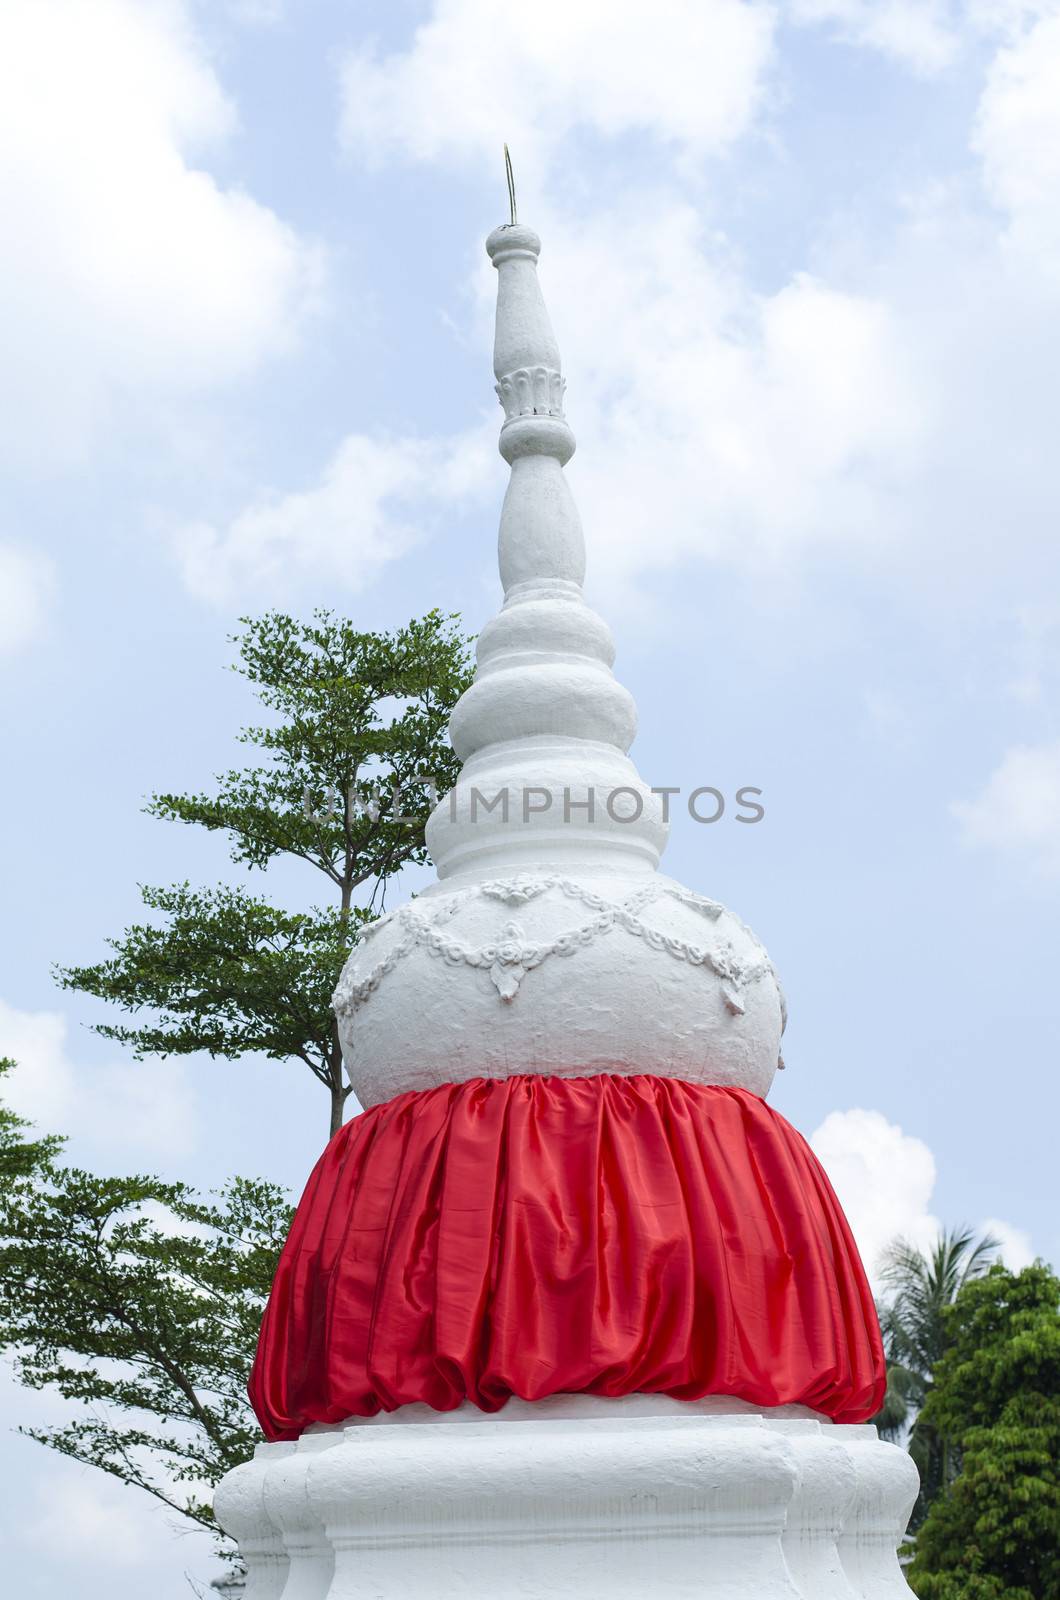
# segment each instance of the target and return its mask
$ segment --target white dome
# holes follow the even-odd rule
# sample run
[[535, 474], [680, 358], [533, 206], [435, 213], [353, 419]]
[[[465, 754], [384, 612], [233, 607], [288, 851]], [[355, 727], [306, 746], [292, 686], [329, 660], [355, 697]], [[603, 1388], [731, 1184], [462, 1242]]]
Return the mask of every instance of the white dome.
[[652, 1073], [693, 1082], [738, 1086], [766, 1096], [776, 1072], [784, 1006], [772, 964], [750, 930], [718, 903], [695, 895], [661, 874], [560, 871], [487, 878], [461, 886], [445, 882], [375, 924], [344, 969], [335, 1000], [346, 1063], [356, 1095], [366, 1107], [402, 1093], [478, 1076], [501, 1079], [519, 1073], [550, 1073], [566, 1077], [598, 1072]]

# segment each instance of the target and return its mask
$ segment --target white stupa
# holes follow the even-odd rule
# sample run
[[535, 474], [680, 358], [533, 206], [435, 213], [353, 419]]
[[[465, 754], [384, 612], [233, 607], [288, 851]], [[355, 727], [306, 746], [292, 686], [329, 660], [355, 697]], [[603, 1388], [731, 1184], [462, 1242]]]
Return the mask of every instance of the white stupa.
[[[449, 731], [464, 768], [454, 792], [439, 803], [427, 829], [438, 882], [368, 930], [345, 967], [335, 998], [350, 1081], [365, 1108], [427, 1093], [458, 1081], [648, 1075], [767, 1096], [777, 1067], [784, 1012], [778, 980], [762, 945], [732, 912], [658, 872], [667, 833], [661, 802], [627, 756], [637, 726], [633, 697], [613, 678], [611, 633], [585, 601], [582, 527], [562, 470], [575, 446], [564, 412], [560, 356], [538, 285], [538, 235], [513, 221], [486, 241], [499, 281], [494, 369], [504, 414], [499, 451], [512, 468], [498, 540], [504, 606], [480, 633], [476, 681], [455, 709]], [[264, 1445], [217, 1488], [217, 1518], [238, 1540], [249, 1572], [247, 1600], [515, 1600], [516, 1596], [617, 1600], [662, 1596], [735, 1600], [883, 1600], [909, 1593], [895, 1555], [917, 1488], [916, 1468], [869, 1425], [835, 1422], [805, 1404], [764, 1407], [722, 1392], [687, 1401], [659, 1393], [581, 1393], [512, 1400], [491, 1414], [466, 1401], [444, 1411], [420, 1403], [303, 1427], [298, 1438]]]

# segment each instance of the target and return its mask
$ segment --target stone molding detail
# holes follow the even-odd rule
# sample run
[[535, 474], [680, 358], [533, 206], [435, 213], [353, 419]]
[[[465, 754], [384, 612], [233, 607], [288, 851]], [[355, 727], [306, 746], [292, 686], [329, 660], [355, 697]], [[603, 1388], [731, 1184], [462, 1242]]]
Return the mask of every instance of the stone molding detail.
[[247, 1600], [397, 1600], [419, 1594], [437, 1600], [511, 1600], [531, 1594], [541, 1599], [634, 1600], [661, 1594], [679, 1600], [910, 1600], [896, 1552], [918, 1487], [916, 1470], [905, 1450], [879, 1441], [874, 1428], [792, 1418], [793, 1407], [757, 1412], [737, 1402], [661, 1403], [645, 1414], [646, 1395], [584, 1407], [587, 1397], [571, 1396], [529, 1405], [515, 1401], [490, 1418], [465, 1407], [458, 1412], [359, 1419], [304, 1435], [297, 1445], [265, 1445], [219, 1484], [214, 1508], [223, 1527], [239, 1540], [248, 1571]]
[[[356, 980], [347, 966], [332, 997], [336, 1012], [350, 1013], [366, 1001], [395, 967], [419, 945], [455, 968], [486, 969], [502, 1001], [513, 1002], [526, 975], [551, 956], [570, 957], [597, 938], [620, 928], [652, 948], [694, 966], [705, 967], [720, 979], [724, 1003], [732, 1015], [745, 1014], [744, 991], [765, 976], [775, 976], [770, 960], [756, 939], [759, 957], [750, 963], [740, 957], [730, 941], [720, 940], [712, 945], [693, 944], [645, 924], [639, 913], [660, 897], [669, 897], [701, 913], [712, 924], [726, 912], [720, 903], [654, 878], [620, 903], [596, 894], [574, 880], [557, 874], [524, 875], [486, 882], [448, 895], [433, 912], [421, 910], [419, 901], [399, 909], [369, 926], [361, 936], [362, 945], [393, 921], [402, 931], [402, 937], [366, 976]], [[475, 948], [444, 932], [444, 927], [468, 901], [478, 896], [497, 900], [508, 906], [520, 906], [553, 889], [595, 913], [592, 918], [548, 940], [530, 941], [518, 921], [508, 918], [495, 941]]]
[[495, 387], [507, 421], [527, 415], [545, 415], [560, 418], [564, 417], [563, 404], [566, 382], [559, 370], [543, 365], [523, 367], [502, 375]]

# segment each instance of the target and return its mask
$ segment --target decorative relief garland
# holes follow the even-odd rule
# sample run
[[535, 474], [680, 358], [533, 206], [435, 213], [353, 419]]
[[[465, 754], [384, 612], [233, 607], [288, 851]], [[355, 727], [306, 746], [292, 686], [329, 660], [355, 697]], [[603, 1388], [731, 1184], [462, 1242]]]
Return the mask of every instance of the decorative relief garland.
[[[386, 956], [362, 979], [356, 980], [344, 973], [333, 996], [336, 1010], [353, 1011], [371, 995], [390, 971], [419, 945], [448, 964], [486, 970], [503, 1002], [513, 1001], [525, 976], [551, 956], [569, 956], [617, 927], [642, 940], [651, 947], [694, 966], [705, 966], [721, 980], [722, 997], [733, 1015], [744, 1014], [743, 990], [774, 970], [766, 954], [750, 962], [741, 957], [728, 939], [708, 948], [659, 931], [642, 921], [638, 913], [662, 895], [673, 898], [715, 923], [726, 910], [720, 903], [675, 886], [650, 882], [621, 903], [608, 900], [571, 879], [556, 875], [522, 875], [494, 880], [452, 894], [432, 912], [421, 911], [417, 902], [390, 913], [364, 930], [362, 943], [395, 920], [403, 934]], [[517, 920], [507, 920], [496, 941], [474, 948], [442, 931], [467, 901], [478, 894], [517, 908], [553, 888], [595, 913], [589, 921], [548, 941], [530, 942]]]

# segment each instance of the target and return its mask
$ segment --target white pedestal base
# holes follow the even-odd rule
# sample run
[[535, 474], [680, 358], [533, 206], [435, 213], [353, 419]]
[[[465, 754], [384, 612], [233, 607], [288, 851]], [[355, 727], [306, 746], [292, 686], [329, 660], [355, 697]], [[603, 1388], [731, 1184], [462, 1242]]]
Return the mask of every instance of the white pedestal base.
[[648, 1395], [618, 1400], [563, 1395], [535, 1405], [514, 1401], [493, 1417], [469, 1407], [441, 1415], [422, 1407], [307, 1433], [297, 1444], [260, 1445], [253, 1460], [231, 1471], [218, 1487], [214, 1505], [221, 1524], [239, 1543], [250, 1574], [245, 1600], [530, 1600], [560, 1595], [589, 1600], [644, 1600], [655, 1595], [716, 1600], [885, 1600], [910, 1595], [895, 1554], [919, 1485], [908, 1454], [879, 1440], [872, 1426], [836, 1426], [796, 1406], [763, 1412], [726, 1398], [686, 1404]]

